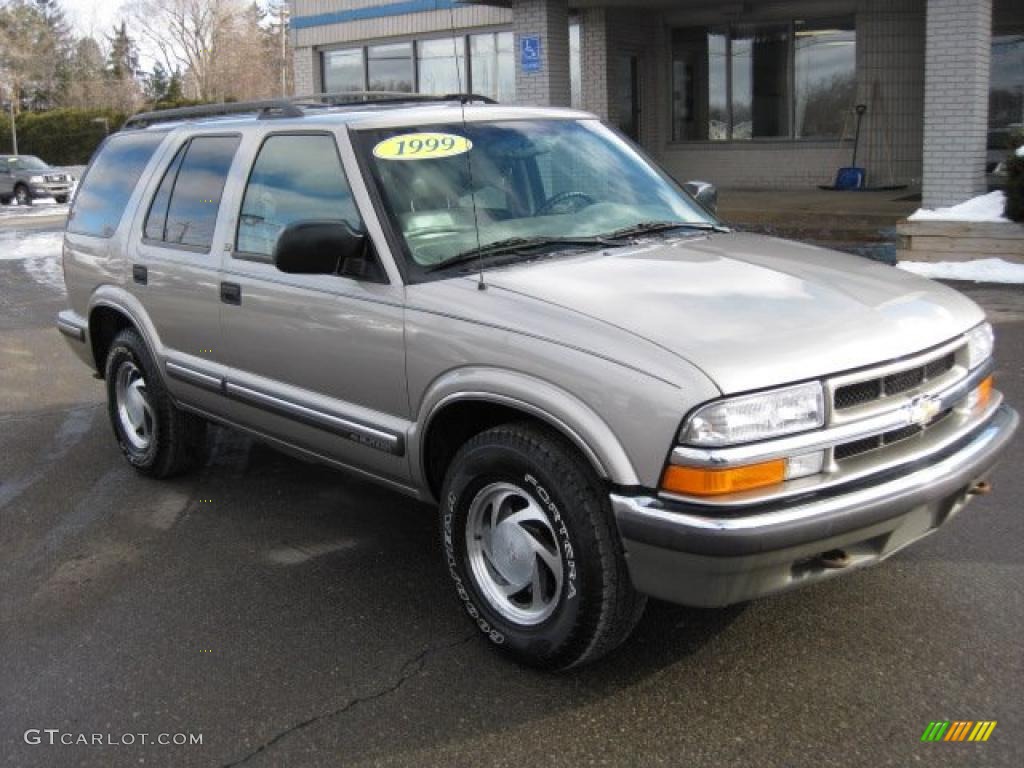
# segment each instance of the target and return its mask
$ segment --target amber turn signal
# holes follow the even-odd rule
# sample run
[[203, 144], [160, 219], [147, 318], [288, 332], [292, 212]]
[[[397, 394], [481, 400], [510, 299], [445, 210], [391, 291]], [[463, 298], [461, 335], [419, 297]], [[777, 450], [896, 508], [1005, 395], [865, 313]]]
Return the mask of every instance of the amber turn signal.
[[671, 465], [665, 471], [662, 482], [662, 491], [694, 496], [716, 496], [773, 485], [785, 481], [786, 462], [783, 458], [762, 463], [725, 469], [705, 469]]
[[982, 407], [988, 404], [991, 397], [993, 386], [993, 377], [988, 375], [978, 386], [976, 390], [977, 404]]

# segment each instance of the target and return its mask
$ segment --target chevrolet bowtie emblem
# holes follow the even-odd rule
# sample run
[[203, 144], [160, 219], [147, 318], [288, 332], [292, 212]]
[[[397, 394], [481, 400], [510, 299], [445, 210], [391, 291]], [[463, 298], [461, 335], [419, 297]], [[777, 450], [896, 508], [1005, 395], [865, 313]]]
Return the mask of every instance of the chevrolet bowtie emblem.
[[907, 407], [908, 423], [922, 426], [933, 420], [939, 413], [941, 408], [941, 404], [939, 400], [932, 396], [920, 396], [912, 400]]

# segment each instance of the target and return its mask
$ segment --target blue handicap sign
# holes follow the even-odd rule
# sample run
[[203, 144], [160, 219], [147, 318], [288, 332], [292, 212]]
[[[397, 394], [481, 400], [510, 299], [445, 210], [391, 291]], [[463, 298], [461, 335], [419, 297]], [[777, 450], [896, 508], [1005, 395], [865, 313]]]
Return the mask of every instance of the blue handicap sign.
[[539, 35], [520, 36], [520, 48], [521, 70], [527, 73], [532, 73], [541, 71], [542, 67], [541, 48], [541, 39]]

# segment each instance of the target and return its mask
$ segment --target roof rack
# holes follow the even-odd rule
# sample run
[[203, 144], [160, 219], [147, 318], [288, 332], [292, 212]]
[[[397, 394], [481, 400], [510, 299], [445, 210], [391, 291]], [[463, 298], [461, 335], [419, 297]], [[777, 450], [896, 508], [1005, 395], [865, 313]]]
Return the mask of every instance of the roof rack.
[[431, 103], [456, 101], [466, 104], [475, 102], [487, 104], [497, 104], [495, 100], [488, 97], [469, 93], [460, 93], [440, 95], [384, 91], [350, 91], [352, 92], [317, 93], [287, 98], [256, 101], [217, 103], [136, 113], [127, 119], [120, 129], [129, 130], [142, 128], [161, 122], [243, 114], [256, 113], [257, 119], [268, 119], [284, 117], [301, 117], [306, 114], [304, 109], [369, 104]]
[[467, 103], [477, 102], [487, 104], [497, 104], [495, 100], [485, 96], [469, 93], [456, 93], [441, 95], [387, 91], [350, 91], [346, 92], [332, 92], [316, 93], [288, 98], [289, 102], [306, 106], [340, 106], [354, 104], [445, 102], [456, 101]]
[[156, 123], [236, 114], [256, 113], [259, 119], [278, 117], [300, 117], [305, 113], [290, 100], [277, 99], [257, 101], [218, 103], [136, 113], [127, 119], [120, 129], [125, 130], [143, 128]]

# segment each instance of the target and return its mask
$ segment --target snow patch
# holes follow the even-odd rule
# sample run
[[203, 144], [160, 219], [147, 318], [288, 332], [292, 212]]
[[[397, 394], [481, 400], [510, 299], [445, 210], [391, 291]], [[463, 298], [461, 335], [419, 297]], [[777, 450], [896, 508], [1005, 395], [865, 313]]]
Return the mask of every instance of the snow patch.
[[1024, 264], [1013, 263], [997, 258], [989, 258], [960, 262], [930, 262], [900, 261], [897, 266], [901, 269], [927, 278], [976, 282], [1013, 284], [1024, 284]]
[[1004, 216], [1006, 201], [1005, 194], [1001, 191], [995, 191], [985, 195], [979, 196], [952, 207], [933, 209], [919, 209], [907, 218], [911, 221], [941, 221], [980, 222], [989, 223], [1010, 221]]
[[63, 232], [19, 233], [5, 232], [0, 234], [0, 261], [23, 261], [25, 270], [35, 282], [64, 292], [65, 288], [64, 284], [62, 264], [62, 254]]
[[32, 206], [22, 206], [15, 204], [0, 207], [0, 220], [15, 217], [29, 217], [67, 215], [70, 207], [67, 203], [59, 204], [52, 198], [41, 198], [34, 201]]

